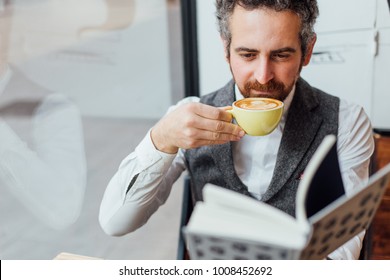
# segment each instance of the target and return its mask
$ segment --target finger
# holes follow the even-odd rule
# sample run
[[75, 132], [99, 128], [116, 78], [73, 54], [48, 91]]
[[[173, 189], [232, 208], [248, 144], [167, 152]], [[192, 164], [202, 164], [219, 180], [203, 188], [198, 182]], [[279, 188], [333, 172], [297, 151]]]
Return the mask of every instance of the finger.
[[229, 142], [236, 142], [240, 140], [232, 140], [228, 141], [220, 140], [200, 140], [196, 143], [199, 144], [195, 147], [194, 148], [205, 146], [218, 145], [225, 144]]
[[[224, 112], [222, 114], [224, 115], [224, 119], [227, 121], [231, 122], [233, 118], [233, 116], [231, 112], [228, 112], [228, 110], [232, 110], [234, 108], [231, 106], [226, 106], [222, 107], [218, 107]], [[227, 115], [225, 114], [226, 112], [227, 114]]]
[[228, 122], [220, 120], [216, 120], [200, 118], [196, 118], [192, 120], [192, 127], [208, 132], [216, 132], [231, 135], [237, 136], [241, 137], [245, 135], [245, 133], [242, 129], [242, 128], [237, 125], [230, 122]]
[[225, 143], [225, 142], [234, 141], [239, 141], [242, 137], [241, 135], [237, 135], [220, 132], [214, 132], [206, 131], [205, 134], [205, 141], [209, 141], [209, 144]]
[[[241, 135], [237, 135], [229, 133], [226, 133], [214, 131], [209, 131], [196, 129], [191, 131], [187, 138], [189, 146], [190, 145], [196, 145], [195, 143], [199, 143], [199, 142], [208, 144], [215, 143], [223, 143], [231, 141], [238, 141], [243, 137]], [[194, 143], [190, 143], [192, 140]]]
[[217, 107], [225, 111], [228, 110], [230, 110], [234, 107], [230, 106], [225, 106], [221, 107]]
[[193, 103], [195, 111], [196, 114], [204, 118], [215, 120], [220, 120], [230, 122], [232, 117], [230, 113], [226, 112], [226, 110], [208, 105], [207, 104], [197, 103]]

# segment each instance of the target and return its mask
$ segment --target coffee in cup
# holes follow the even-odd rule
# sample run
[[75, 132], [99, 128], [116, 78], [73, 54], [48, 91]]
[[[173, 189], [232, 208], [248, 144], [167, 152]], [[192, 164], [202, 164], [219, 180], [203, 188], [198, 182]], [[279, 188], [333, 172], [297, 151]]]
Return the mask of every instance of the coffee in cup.
[[228, 110], [233, 116], [237, 122], [237, 123], [248, 135], [257, 136], [262, 136], [266, 135], [270, 133], [276, 128], [280, 121], [283, 113], [284, 103], [278, 100], [270, 98], [252, 97], [254, 98], [246, 98], [236, 101], [232, 105], [232, 110]]

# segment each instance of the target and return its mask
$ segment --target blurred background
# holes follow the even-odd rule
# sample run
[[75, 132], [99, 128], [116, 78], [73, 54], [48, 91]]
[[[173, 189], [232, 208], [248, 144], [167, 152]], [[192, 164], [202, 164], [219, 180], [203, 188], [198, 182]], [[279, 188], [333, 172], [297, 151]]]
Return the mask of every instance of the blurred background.
[[[187, 95], [202, 95], [220, 88], [230, 79], [215, 21], [214, 1], [164, 0], [0, 0], [0, 259], [54, 259], [61, 251], [105, 259], [176, 259], [182, 195], [183, 177], [175, 184], [168, 200], [144, 227], [124, 237], [111, 237], [104, 234], [98, 223], [99, 206], [106, 186], [124, 157], [133, 150], [149, 129], [166, 111], [168, 107]], [[390, 59], [390, 9], [388, 0], [319, 0], [320, 16], [317, 26], [318, 40], [311, 64], [303, 70], [302, 76], [315, 86], [334, 94], [362, 105], [370, 116], [377, 134], [386, 137], [390, 129], [389, 91], [390, 83], [386, 73]], [[384, 218], [390, 216], [390, 206], [386, 206]], [[384, 235], [390, 238], [390, 225]]]

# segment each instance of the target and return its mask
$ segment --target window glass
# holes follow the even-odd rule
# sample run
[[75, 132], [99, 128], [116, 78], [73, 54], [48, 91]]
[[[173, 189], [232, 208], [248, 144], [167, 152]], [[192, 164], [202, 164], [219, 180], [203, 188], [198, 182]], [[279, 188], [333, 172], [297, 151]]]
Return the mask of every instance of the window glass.
[[51, 259], [64, 252], [106, 259], [175, 259], [179, 216], [170, 212], [180, 213], [180, 193], [174, 191], [168, 201], [147, 225], [135, 232], [121, 238], [108, 236], [99, 228], [98, 217], [100, 202], [107, 184], [117, 169], [122, 159], [132, 151], [154, 123], [165, 113], [169, 106], [184, 96], [181, 51], [180, 1], [137, 0], [0, 0], [0, 259]]

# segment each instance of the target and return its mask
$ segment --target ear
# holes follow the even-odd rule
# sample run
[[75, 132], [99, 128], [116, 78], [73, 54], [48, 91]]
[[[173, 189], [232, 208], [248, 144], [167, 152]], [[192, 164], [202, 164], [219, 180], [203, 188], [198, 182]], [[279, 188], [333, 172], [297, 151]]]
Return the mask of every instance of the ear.
[[307, 46], [306, 53], [306, 55], [303, 62], [303, 66], [305, 66], [309, 64], [313, 51], [316, 40], [317, 39], [316, 34], [315, 34], [312, 39]]

